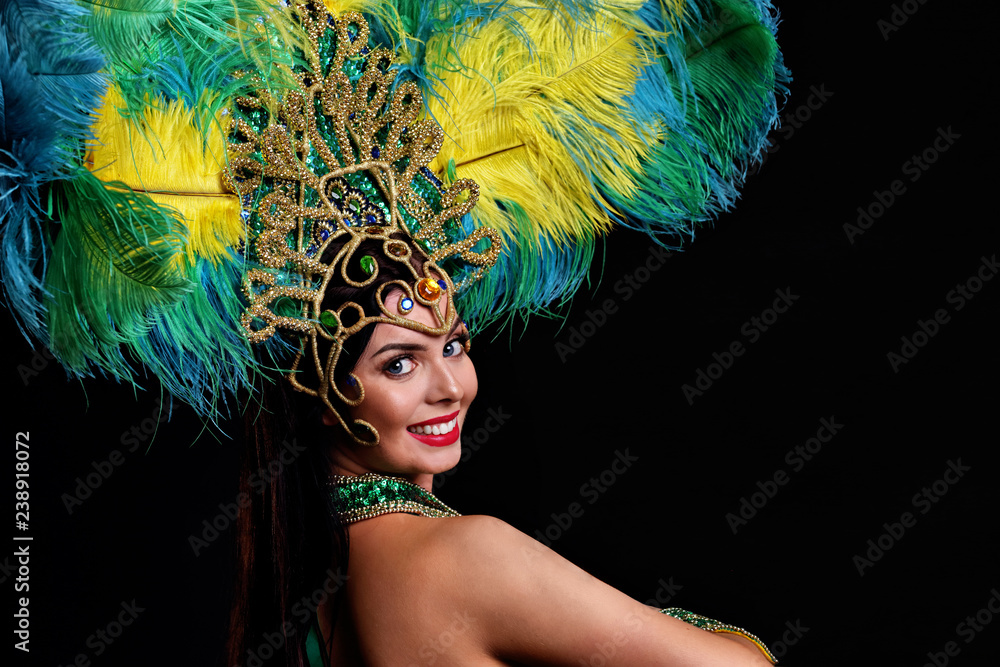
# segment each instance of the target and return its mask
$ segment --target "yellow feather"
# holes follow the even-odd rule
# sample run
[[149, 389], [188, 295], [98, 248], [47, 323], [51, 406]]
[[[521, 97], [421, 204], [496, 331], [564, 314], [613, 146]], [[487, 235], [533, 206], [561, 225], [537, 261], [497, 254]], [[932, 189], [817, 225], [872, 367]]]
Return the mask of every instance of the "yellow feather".
[[225, 125], [222, 117], [217, 118], [207, 137], [195, 127], [193, 113], [178, 101], [167, 103], [163, 109], [148, 106], [138, 124], [122, 117], [117, 110], [125, 104], [117, 88], [110, 87], [91, 129], [96, 139], [87, 156], [87, 166], [104, 182], [120, 181], [135, 191], [146, 194], [158, 205], [176, 210], [188, 230], [184, 253], [192, 264], [197, 256], [215, 261], [227, 253], [227, 249], [237, 245], [243, 234], [239, 199], [224, 188], [221, 175], [225, 167]]
[[323, 0], [323, 3], [328, 11], [334, 16], [339, 16], [350, 11], [365, 12], [370, 11], [373, 5], [380, 4], [371, 0]]
[[[457, 176], [474, 178], [481, 186], [481, 203], [474, 210], [478, 223], [512, 234], [514, 222], [496, 206], [496, 201], [517, 202], [526, 212], [534, 229], [519, 231], [530, 240], [541, 234], [560, 242], [589, 237], [608, 229], [611, 222], [593, 183], [605, 183], [620, 193], [632, 193], [636, 187], [624, 169], [615, 168], [616, 163], [638, 168], [657, 130], [642, 128], [628, 113], [624, 98], [633, 92], [638, 72], [649, 63], [650, 55], [642, 51], [631, 29], [605, 15], [585, 26], [561, 14], [526, 8], [516, 16], [533, 43], [531, 50], [499, 21], [468, 31], [473, 36], [463, 42], [457, 56], [469, 71], [463, 73], [437, 72], [445, 80], [439, 91], [447, 104], [428, 99], [429, 110], [445, 130], [447, 140], [431, 168], [441, 174], [453, 160]], [[590, 119], [595, 125], [580, 125], [580, 115]]]

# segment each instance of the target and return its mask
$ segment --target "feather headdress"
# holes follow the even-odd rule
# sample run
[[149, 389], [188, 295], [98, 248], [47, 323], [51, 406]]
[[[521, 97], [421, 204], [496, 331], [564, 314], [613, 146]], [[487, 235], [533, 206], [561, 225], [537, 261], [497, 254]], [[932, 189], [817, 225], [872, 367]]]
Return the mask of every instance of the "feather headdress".
[[[144, 365], [177, 397], [211, 420], [225, 410], [227, 397], [251, 385], [261, 364], [282, 366], [292, 346], [273, 340], [263, 352], [250, 345], [239, 322], [246, 303], [239, 286], [250, 267], [246, 253], [253, 236], [241, 198], [223, 186], [233, 157], [225, 145], [237, 100], [255, 95], [277, 108], [291, 88], [311, 41], [296, 6], [257, 0], [103, 0], [99, 3], [16, 0], [0, 8], [0, 262], [6, 299], [28, 338], [48, 346], [74, 376], [99, 372], [137, 383], [136, 363]], [[445, 188], [465, 178], [480, 183], [480, 204], [459, 221], [466, 236], [488, 226], [498, 230], [502, 251], [496, 267], [457, 298], [458, 308], [473, 326], [518, 313], [546, 312], [552, 303], [572, 295], [588, 272], [596, 239], [617, 224], [645, 231], [664, 244], [679, 246], [703, 223], [732, 205], [748, 168], [759, 158], [788, 78], [775, 42], [776, 11], [764, 0], [659, 0], [647, 2], [375, 2], [327, 0], [332, 14], [362, 11], [370, 28], [370, 46], [395, 52], [395, 87], [416, 85], [425, 100], [421, 115], [440, 124], [445, 138], [427, 173]], [[452, 276], [459, 285], [468, 269], [456, 267]]]

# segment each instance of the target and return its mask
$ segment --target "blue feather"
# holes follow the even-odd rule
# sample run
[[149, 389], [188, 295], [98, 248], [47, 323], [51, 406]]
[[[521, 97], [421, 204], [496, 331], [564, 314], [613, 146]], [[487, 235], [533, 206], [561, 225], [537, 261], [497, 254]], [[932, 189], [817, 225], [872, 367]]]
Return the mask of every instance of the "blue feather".
[[0, 261], [3, 267], [5, 296], [23, 332], [44, 342], [42, 297], [45, 293], [41, 278], [45, 271], [45, 241], [51, 221], [45, 187], [54, 180], [68, 177], [67, 164], [79, 163], [78, 157], [90, 133], [90, 110], [98, 106], [107, 84], [100, 71], [105, 60], [83, 30], [87, 11], [74, 4], [50, 0], [22, 0], [4, 3], [0, 13]]

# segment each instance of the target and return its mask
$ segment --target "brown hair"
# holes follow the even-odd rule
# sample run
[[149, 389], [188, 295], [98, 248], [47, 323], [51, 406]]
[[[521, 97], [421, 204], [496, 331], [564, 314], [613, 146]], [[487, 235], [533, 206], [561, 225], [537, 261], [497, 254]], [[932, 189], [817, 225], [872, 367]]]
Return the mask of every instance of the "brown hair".
[[[330, 468], [327, 451], [331, 432], [320, 423], [324, 404], [310, 396], [294, 391], [282, 377], [260, 389], [258, 402], [245, 416], [247, 443], [243, 451], [240, 475], [240, 490], [249, 500], [249, 505], [241, 511], [236, 523], [236, 581], [227, 650], [228, 666], [270, 664], [286, 667], [304, 667], [308, 664], [305, 645], [309, 629], [316, 627], [316, 611], [296, 606], [309, 599], [325, 598], [334, 626], [344, 590], [339, 584], [348, 573], [349, 545], [347, 529], [328, 508], [324, 482]], [[365, 239], [354, 254], [380, 257], [378, 279], [360, 289], [346, 284], [335, 274], [326, 290], [322, 307], [334, 309], [348, 300], [362, 306], [367, 314], [377, 314], [376, 289], [391, 280], [412, 280], [412, 272], [402, 263], [384, 256], [382, 239]], [[343, 384], [370, 342], [374, 327], [369, 325], [345, 341], [340, 363], [335, 370], [334, 381]], [[421, 274], [427, 257], [406, 234], [396, 232], [389, 237], [406, 243], [411, 248], [410, 263]], [[291, 462], [281, 466], [278, 473], [261, 482], [261, 473], [291, 458]], [[332, 257], [343, 247], [332, 244], [324, 250], [323, 258]], [[330, 574], [338, 578], [330, 594]], [[324, 653], [324, 664], [328, 664], [329, 642]], [[302, 455], [286, 456], [291, 449]]]

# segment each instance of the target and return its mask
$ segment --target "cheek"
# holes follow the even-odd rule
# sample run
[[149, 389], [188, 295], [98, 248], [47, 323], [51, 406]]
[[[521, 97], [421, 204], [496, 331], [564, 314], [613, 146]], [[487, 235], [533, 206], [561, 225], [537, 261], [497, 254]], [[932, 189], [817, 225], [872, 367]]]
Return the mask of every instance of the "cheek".
[[372, 388], [366, 388], [366, 394], [365, 398], [355, 411], [377, 428], [389, 429], [408, 424], [411, 420], [414, 408], [412, 392], [408, 392], [394, 386], [377, 385], [372, 382]]
[[475, 399], [478, 392], [478, 379], [474, 365], [471, 360], [467, 358], [467, 362], [463, 371], [460, 381], [464, 390], [463, 403], [467, 406]]

